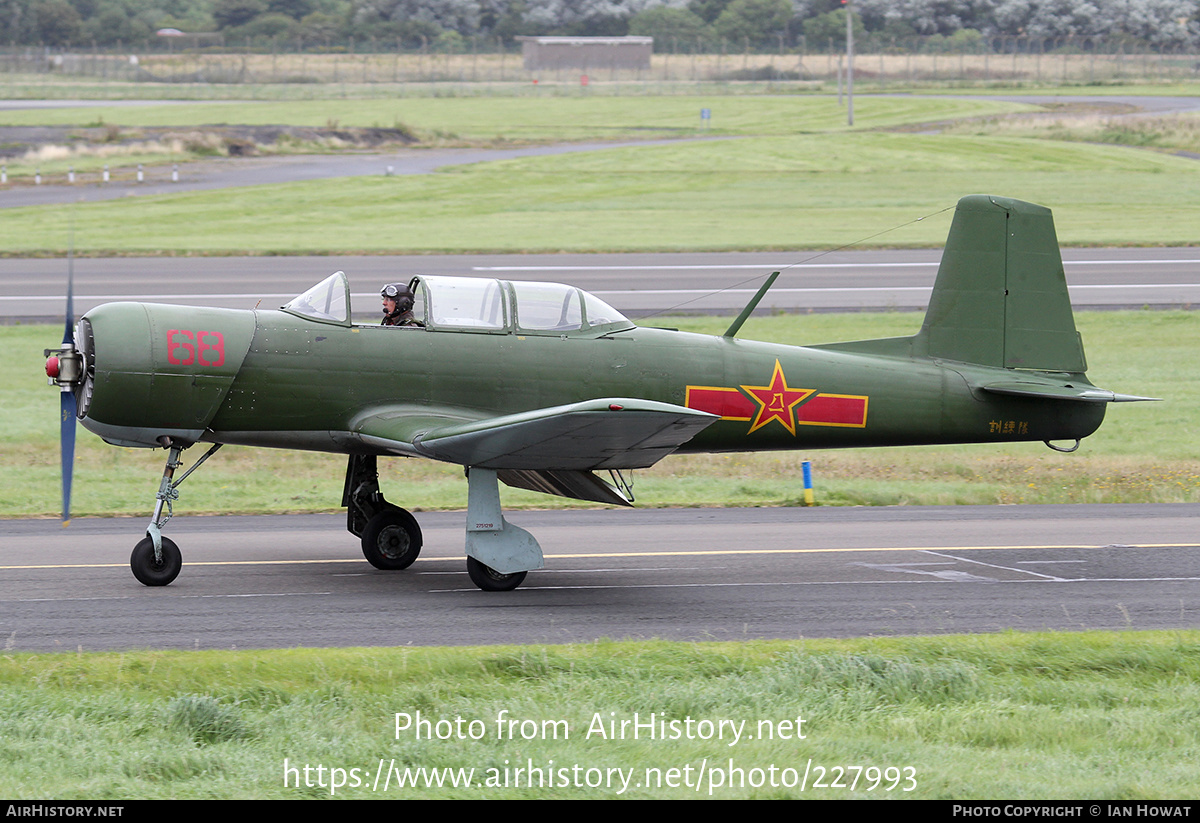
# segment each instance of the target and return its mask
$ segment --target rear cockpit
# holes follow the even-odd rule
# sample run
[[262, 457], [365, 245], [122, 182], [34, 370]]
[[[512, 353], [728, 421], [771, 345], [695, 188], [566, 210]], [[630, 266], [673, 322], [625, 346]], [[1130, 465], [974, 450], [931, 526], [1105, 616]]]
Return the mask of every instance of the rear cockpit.
[[[487, 278], [418, 275], [409, 282], [414, 298], [413, 314], [427, 331], [450, 331], [505, 334], [571, 336], [592, 336], [634, 328], [634, 324], [602, 300], [580, 289], [563, 284], [527, 281], [509, 281]], [[283, 306], [285, 312], [319, 322], [351, 326], [350, 295], [346, 275], [339, 271]]]

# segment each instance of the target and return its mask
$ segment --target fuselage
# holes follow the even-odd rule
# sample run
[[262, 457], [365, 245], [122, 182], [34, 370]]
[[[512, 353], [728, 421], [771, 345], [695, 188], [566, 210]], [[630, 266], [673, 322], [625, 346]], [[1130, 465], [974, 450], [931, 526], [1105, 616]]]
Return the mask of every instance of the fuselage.
[[684, 445], [679, 451], [725, 451], [1073, 439], [1090, 435], [1103, 419], [1104, 405], [996, 395], [980, 391], [977, 385], [1002, 370], [919, 357], [791, 346], [635, 326], [614, 330], [556, 334], [389, 327], [321, 322], [282, 311], [242, 311], [128, 303], [103, 305], [85, 317], [93, 348], [91, 397], [82, 417], [85, 426], [116, 444], [155, 446], [162, 437], [337, 452], [370, 451], [355, 436], [354, 420], [372, 413], [427, 413], [442, 419], [475, 420], [606, 397], [637, 397], [710, 412], [721, 418]]

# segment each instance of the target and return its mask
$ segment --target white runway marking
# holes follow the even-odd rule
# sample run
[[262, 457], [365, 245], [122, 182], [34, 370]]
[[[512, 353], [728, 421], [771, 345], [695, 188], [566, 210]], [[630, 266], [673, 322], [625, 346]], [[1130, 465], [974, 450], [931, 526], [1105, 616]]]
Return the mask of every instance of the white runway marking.
[[[882, 268], [937, 268], [939, 261], [921, 262], [827, 263], [724, 264], [624, 265], [609, 265], [497, 266], [473, 266], [472, 271], [514, 272], [587, 271], [656, 271], [731, 270], [741, 269], [750, 270], [773, 268], [794, 270], [801, 269]], [[1164, 259], [1136, 260], [1063, 260], [1065, 266], [1146, 265], [1179, 264], [1200, 264], [1200, 259]]]
[[[288, 301], [296, 294], [228, 293], [183, 293], [179, 294], [75, 294], [74, 299], [78, 301], [100, 301], [109, 302], [130, 301], [153, 302], [158, 301], [203, 300]], [[635, 289], [615, 290], [593, 289], [590, 293], [602, 297], [659, 295], [666, 296], [679, 296], [753, 294], [757, 292], [757, 288], [732, 288], [728, 289]], [[926, 286], [829, 287], [815, 287], [773, 288], [770, 294], [806, 294], [843, 293], [860, 294], [910, 292], [932, 292], [932, 285]], [[1125, 284], [1090, 284], [1068, 285], [1069, 292], [1106, 291], [1125, 289], [1183, 289], [1200, 288], [1200, 283], [1129, 283]], [[0, 295], [0, 302], [46, 302], [57, 304], [63, 301], [62, 294], [21, 296]], [[352, 294], [352, 300], [361, 302], [378, 298], [373, 294]], [[273, 309], [278, 307], [272, 305], [259, 308]]]
[[1048, 575], [1040, 574], [1036, 572], [1008, 567], [965, 558], [957, 557], [953, 555], [944, 554], [934, 551], [927, 551], [929, 554], [942, 557], [946, 557], [959, 562], [968, 563], [1001, 570], [1010, 571], [1016, 573], [1034, 575], [1049, 580], [1064, 582], [1066, 579]]

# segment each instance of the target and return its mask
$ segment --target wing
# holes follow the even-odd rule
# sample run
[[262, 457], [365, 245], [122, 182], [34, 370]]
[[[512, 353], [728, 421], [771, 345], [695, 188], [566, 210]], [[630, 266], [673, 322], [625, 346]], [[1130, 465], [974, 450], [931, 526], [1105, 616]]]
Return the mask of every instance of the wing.
[[626, 398], [606, 398], [437, 428], [415, 436], [413, 444], [419, 453], [440, 460], [492, 469], [578, 470], [642, 468], [651, 466], [719, 418], [715, 415], [669, 404]]
[[628, 502], [615, 488], [590, 474], [591, 470], [648, 468], [720, 418], [711, 414], [666, 403], [626, 398], [604, 398], [480, 420], [465, 420], [412, 407], [377, 411], [356, 420], [352, 428], [364, 444], [396, 453], [420, 456], [464, 465], [498, 470], [501, 478], [510, 485], [570, 497], [608, 503]]

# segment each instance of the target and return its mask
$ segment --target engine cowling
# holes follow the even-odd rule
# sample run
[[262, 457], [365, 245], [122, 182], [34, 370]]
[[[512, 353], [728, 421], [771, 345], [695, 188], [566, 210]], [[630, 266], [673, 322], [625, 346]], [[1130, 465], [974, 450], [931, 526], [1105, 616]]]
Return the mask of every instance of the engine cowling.
[[251, 311], [137, 303], [110, 303], [91, 310], [80, 321], [76, 339], [83, 366], [77, 382], [78, 416], [84, 426], [116, 446], [159, 447], [165, 436], [177, 441], [194, 442], [201, 438], [237, 375], [254, 336], [255, 318]]

